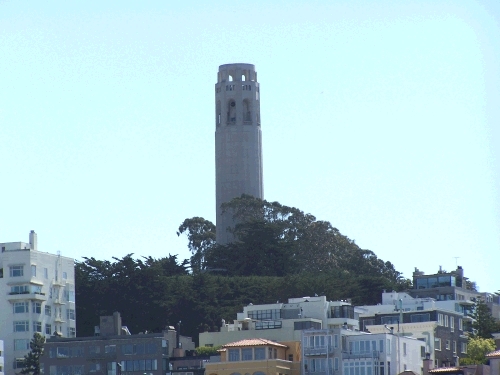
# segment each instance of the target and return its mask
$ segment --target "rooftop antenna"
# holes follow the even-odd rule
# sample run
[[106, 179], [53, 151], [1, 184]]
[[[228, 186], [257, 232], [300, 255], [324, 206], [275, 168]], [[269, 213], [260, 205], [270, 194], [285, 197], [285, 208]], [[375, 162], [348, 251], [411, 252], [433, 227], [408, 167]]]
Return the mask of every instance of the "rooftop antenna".
[[455, 259], [456, 263], [456, 267], [458, 267], [458, 259], [461, 257], [452, 257]]

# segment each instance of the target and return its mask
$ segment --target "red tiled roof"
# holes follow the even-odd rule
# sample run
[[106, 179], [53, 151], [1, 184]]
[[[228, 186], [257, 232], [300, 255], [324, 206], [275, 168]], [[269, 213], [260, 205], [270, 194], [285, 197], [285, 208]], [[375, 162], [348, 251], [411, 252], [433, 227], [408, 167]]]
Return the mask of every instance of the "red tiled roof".
[[260, 338], [256, 338], [254, 339], [245, 339], [223, 345], [222, 348], [235, 347], [260, 346], [273, 346], [286, 348], [287, 346], [276, 342], [265, 339]]
[[429, 373], [440, 373], [455, 372], [461, 370], [459, 367], [439, 367], [441, 368], [437, 368], [431, 369], [430, 368]]
[[486, 357], [493, 357], [500, 356], [500, 350], [496, 350], [496, 351], [491, 352], [486, 355]]

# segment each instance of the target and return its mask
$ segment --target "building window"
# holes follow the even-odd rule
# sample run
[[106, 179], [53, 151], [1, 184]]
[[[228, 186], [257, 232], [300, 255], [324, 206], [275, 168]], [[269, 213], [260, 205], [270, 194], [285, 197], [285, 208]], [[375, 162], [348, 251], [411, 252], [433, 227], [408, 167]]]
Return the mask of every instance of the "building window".
[[67, 272], [63, 272], [62, 274], [63, 280], [67, 279]]
[[[108, 362], [107, 365], [107, 375], [115, 375], [117, 374], [116, 367], [116, 362]], [[123, 372], [123, 367], [122, 370]]]
[[440, 325], [444, 325], [444, 319], [443, 314], [439, 313], [438, 314], [438, 324]]
[[51, 324], [45, 324], [45, 334], [47, 335], [51, 335], [52, 331], [51, 326]]
[[446, 340], [446, 348], [445, 346], [446, 350], [450, 350], [450, 340]]
[[407, 354], [407, 344], [405, 343], [403, 343], [403, 355], [406, 356]]
[[337, 371], [339, 370], [339, 359], [340, 358], [336, 357], [334, 359], [334, 370]]
[[31, 275], [32, 277], [36, 277], [36, 265], [31, 265]]
[[[101, 368], [99, 363], [90, 363], [89, 366], [89, 372], [96, 372], [100, 371]], [[123, 367], [122, 370], [124, 370]]]
[[454, 321], [455, 323], [455, 319], [452, 315], [450, 318], [450, 326], [451, 332], [454, 332], [455, 325]]
[[24, 275], [23, 266], [21, 265], [17, 265], [15, 266], [10, 266], [10, 277], [21, 277]]
[[29, 286], [27, 285], [17, 285], [11, 287], [11, 293], [9, 293], [13, 295], [18, 294], [28, 294], [29, 292]]
[[447, 327], [449, 326], [449, 317], [450, 316], [446, 315], [444, 317], [444, 326]]
[[42, 332], [42, 323], [40, 322], [33, 322], [33, 331], [36, 332]]
[[107, 353], [116, 353], [116, 345], [105, 345], [105, 349], [104, 352]]
[[40, 314], [41, 314], [41, 303], [39, 302], [32, 302], [32, 309], [33, 313]]
[[24, 358], [16, 358], [14, 361], [13, 368], [16, 369], [20, 369], [24, 368]]
[[25, 320], [26, 321], [15, 321], [13, 322], [14, 328], [14, 332], [25, 332], [29, 331], [29, 321]]
[[439, 338], [435, 338], [435, 350], [441, 351], [441, 339]]
[[456, 354], [457, 352], [457, 342], [455, 341], [453, 341], [453, 353]]
[[29, 302], [15, 302], [13, 305], [13, 313], [28, 313], [29, 311]]
[[381, 324], [397, 324], [399, 320], [399, 317], [397, 316], [383, 316], [385, 317], [381, 317]]
[[466, 354], [467, 352], [467, 343], [463, 342], [461, 344], [461, 353]]
[[259, 348], [254, 348], [254, 356], [255, 360], [264, 360], [265, 358], [265, 348], [261, 347]]
[[270, 309], [266, 310], [262, 310], [248, 311], [247, 314], [248, 317], [255, 320], [277, 320], [281, 319], [281, 310], [279, 309]]
[[258, 321], [257, 323], [256, 321], [255, 328], [256, 330], [271, 329], [280, 329], [282, 326], [282, 322], [280, 321]]
[[67, 319], [71, 320], [75, 320], [75, 310], [73, 309], [68, 309], [66, 310], [67, 314]]
[[96, 345], [94, 346], [89, 346], [88, 348], [89, 354], [99, 354], [100, 352], [100, 347]]
[[51, 306], [47, 305], [45, 305], [45, 315], [47, 316], [51, 316]]
[[44, 278], [47, 279], [48, 279], [48, 268], [44, 268]]
[[67, 330], [67, 337], [76, 337], [76, 329], [73, 327], [68, 327]]
[[29, 350], [30, 348], [30, 339], [15, 339], [14, 342], [14, 350]]
[[252, 348], [242, 348], [241, 353], [243, 362], [244, 361], [249, 361], [253, 360], [253, 352]]
[[459, 330], [462, 331], [463, 331], [463, 322], [461, 318], [459, 318], [458, 321]]
[[339, 337], [336, 333], [334, 336], [334, 348], [338, 348], [339, 346]]
[[240, 359], [240, 350], [238, 349], [229, 349], [228, 354], [228, 361], [239, 361]]
[[411, 315], [411, 321], [412, 323], [417, 322], [426, 322], [430, 321], [430, 314], [428, 313], [424, 313], [420, 314], [415, 314]]

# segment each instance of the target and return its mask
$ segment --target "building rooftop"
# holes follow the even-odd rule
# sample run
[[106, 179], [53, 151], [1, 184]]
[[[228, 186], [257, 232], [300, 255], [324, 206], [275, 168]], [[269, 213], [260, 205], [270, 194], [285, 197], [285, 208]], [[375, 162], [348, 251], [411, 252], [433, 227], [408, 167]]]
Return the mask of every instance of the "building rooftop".
[[222, 348], [236, 347], [257, 346], [267, 346], [271, 345], [273, 346], [286, 348], [288, 346], [269, 340], [260, 338], [257, 338], [253, 339], [245, 339], [230, 343], [223, 345]]
[[491, 352], [486, 355], [487, 358], [495, 357], [499, 356], [500, 358], [500, 350], [496, 350], [496, 351]]

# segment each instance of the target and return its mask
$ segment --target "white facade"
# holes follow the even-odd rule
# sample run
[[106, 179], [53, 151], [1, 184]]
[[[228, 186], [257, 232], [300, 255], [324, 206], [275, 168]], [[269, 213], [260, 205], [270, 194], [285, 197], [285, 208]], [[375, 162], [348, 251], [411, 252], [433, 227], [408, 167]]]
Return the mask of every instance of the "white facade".
[[279, 303], [259, 305], [250, 304], [244, 307], [243, 312], [237, 314], [236, 320], [230, 324], [223, 322], [219, 332], [208, 332], [200, 333], [199, 338], [200, 346], [212, 345], [217, 346], [244, 339], [257, 338], [263, 338], [278, 342], [295, 341], [301, 341], [301, 330], [315, 328], [319, 329], [326, 328], [338, 328], [344, 326], [353, 329], [358, 329], [358, 322], [356, 310], [350, 303], [343, 301], [328, 301], [324, 295], [311, 297], [290, 298], [287, 303]]
[[239, 197], [244, 193], [263, 200], [263, 177], [262, 138], [260, 118], [260, 89], [254, 64], [226, 64], [219, 67], [217, 82], [215, 86], [215, 104], [216, 108], [215, 119], [216, 126], [215, 137], [216, 177], [216, 241], [220, 244], [225, 244], [232, 241], [232, 235], [225, 229], [233, 225], [232, 214], [228, 212], [223, 214], [220, 206], [234, 198]]
[[387, 333], [373, 334], [343, 329], [325, 329], [321, 330], [308, 330], [302, 331], [302, 375], [396, 375], [406, 370], [421, 374], [422, 362], [425, 355], [425, 344], [421, 341], [411, 338], [399, 336]]
[[36, 233], [31, 230], [29, 243], [20, 242], [0, 243], [0, 302], [2, 307], [0, 311], [0, 337], [4, 342], [4, 374], [13, 375], [19, 367], [24, 356], [29, 350], [29, 344], [36, 331], [48, 338], [55, 332], [65, 337], [76, 337], [75, 285], [74, 272], [74, 259], [38, 251]]

